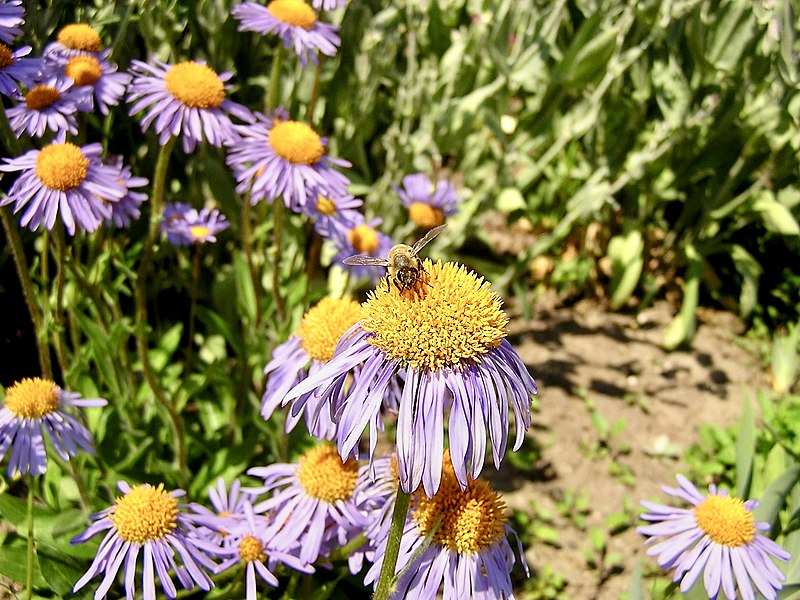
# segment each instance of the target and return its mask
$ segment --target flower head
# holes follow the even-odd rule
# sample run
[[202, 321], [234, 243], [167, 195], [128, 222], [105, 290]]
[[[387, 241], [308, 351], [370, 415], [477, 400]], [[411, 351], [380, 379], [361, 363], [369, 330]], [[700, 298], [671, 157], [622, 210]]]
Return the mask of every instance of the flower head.
[[103, 44], [99, 34], [91, 25], [84, 23], [72, 23], [61, 28], [57, 35], [57, 41], [46, 45], [42, 55], [48, 58], [67, 57], [82, 55], [97, 54], [103, 50]]
[[[506, 536], [514, 532], [508, 527], [504, 501], [485, 481], [471, 479], [463, 490], [452, 469], [445, 463], [441, 486], [433, 497], [429, 497], [420, 489], [412, 495], [409, 515], [402, 537], [396, 572], [400, 572], [415, 558], [414, 568], [410, 569], [398, 579], [395, 595], [401, 598], [411, 597], [430, 600], [441, 597], [445, 600], [482, 597], [514, 599], [510, 574], [516, 558]], [[382, 565], [386, 544], [385, 538], [376, 550], [376, 561], [366, 576], [365, 583], [375, 583]], [[424, 548], [426, 536], [433, 534], [431, 544]], [[525, 560], [520, 559], [527, 572]]]
[[[265, 420], [269, 419], [273, 412], [282, 402], [287, 392], [310, 374], [319, 370], [333, 355], [336, 345], [343, 334], [360, 319], [360, 304], [354, 300], [326, 297], [306, 312], [298, 330], [287, 341], [276, 348], [271, 361], [265, 366], [264, 373], [268, 377], [265, 392], [262, 398], [261, 413]], [[332, 439], [335, 429], [328, 407], [325, 403], [318, 403], [312, 394], [307, 394], [296, 401], [297, 411], [292, 408], [286, 418], [286, 430], [291, 432], [304, 412], [309, 433], [319, 439]]]
[[105, 406], [107, 402], [103, 398], [82, 399], [78, 393], [65, 392], [52, 381], [37, 378], [25, 378], [7, 389], [4, 403], [0, 411], [0, 460], [11, 449], [8, 468], [9, 478], [16, 473], [23, 474], [42, 475], [46, 470], [45, 433], [60, 457], [65, 460], [76, 455], [79, 449], [94, 455], [92, 435], [80, 420], [66, 410], [70, 407], [94, 407]]
[[237, 183], [237, 192], [244, 195], [249, 193], [253, 204], [263, 200], [269, 202], [281, 197], [286, 206], [296, 212], [301, 212], [309, 201], [316, 201], [319, 195], [344, 196], [350, 180], [332, 167], [335, 166], [350, 167], [350, 162], [326, 156], [325, 149], [327, 140], [321, 137], [310, 127], [304, 123], [281, 118], [277, 115], [273, 118], [256, 113], [256, 123], [238, 128], [240, 139], [237, 144], [229, 149], [227, 163], [233, 168]]
[[176, 203], [166, 208], [162, 219], [161, 229], [166, 235], [170, 243], [180, 246], [216, 242], [215, 234], [226, 229], [230, 226], [224, 215], [216, 209], [203, 208], [199, 211], [183, 203]]
[[[397, 449], [400, 479], [403, 490], [411, 493], [422, 483], [429, 496], [439, 489], [444, 444], [443, 420], [449, 407], [449, 447], [456, 476], [462, 487], [481, 472], [488, 440], [495, 464], [498, 468], [506, 449], [510, 406], [514, 414], [517, 450], [531, 421], [530, 398], [537, 386], [518, 355], [505, 338], [507, 319], [498, 296], [483, 279], [459, 264], [424, 261], [422, 278], [413, 289], [401, 291], [384, 280], [362, 306], [362, 320], [342, 338], [332, 359], [322, 368], [290, 390], [283, 401], [288, 403], [312, 391], [331, 404], [337, 427], [336, 441], [342, 458], [353, 454], [366, 427], [371, 426], [370, 457], [375, 452], [376, 430], [381, 430], [382, 409], [398, 410]], [[360, 369], [358, 382], [345, 389], [344, 382], [356, 367]], [[404, 382], [399, 400], [390, 390], [398, 375]]]
[[405, 176], [402, 181], [402, 186], [393, 186], [402, 203], [408, 210], [410, 220], [420, 227], [428, 229], [441, 225], [445, 222], [445, 218], [457, 212], [458, 198], [453, 185], [445, 180], [438, 180], [435, 186], [424, 172]]
[[218, 546], [231, 546], [237, 543], [231, 533], [238, 529], [245, 520], [245, 505], [249, 505], [249, 496], [241, 491], [241, 484], [238, 479], [233, 481], [229, 490], [226, 486], [224, 481], [220, 476], [215, 486], [208, 487], [208, 496], [214, 511], [196, 503], [192, 503], [187, 507], [199, 517], [199, 525], [193, 534]]
[[644, 501], [640, 503], [649, 511], [641, 515], [642, 520], [653, 522], [636, 530], [647, 537], [648, 555], [656, 557], [660, 566], [665, 569], [675, 569], [673, 581], [680, 582], [680, 590], [686, 593], [703, 573], [704, 586], [709, 598], [716, 598], [721, 590], [728, 600], [740, 599], [755, 600], [754, 587], [768, 600], [774, 600], [785, 578], [772, 560], [789, 561], [790, 555], [782, 547], [758, 532], [770, 530], [769, 524], [755, 521], [752, 511], [758, 506], [758, 500], [742, 501], [711, 485], [708, 495], [703, 495], [685, 476], [677, 475], [678, 488], [662, 487], [665, 493], [691, 504], [692, 508], [680, 508]]
[[97, 54], [78, 54], [71, 56], [57, 56], [50, 61], [50, 71], [54, 76], [71, 84], [79, 109], [85, 112], [90, 112], [94, 110], [95, 104], [103, 115], [107, 115], [110, 107], [118, 104], [132, 78], [130, 74], [117, 72], [117, 67], [107, 60], [110, 53], [110, 49]]
[[77, 121], [75, 115], [78, 109], [76, 95], [71, 89], [71, 83], [64, 81], [52, 81], [36, 85], [25, 94], [23, 101], [7, 110], [10, 127], [18, 137], [25, 133], [33, 137], [43, 137], [48, 130], [64, 136], [67, 132], [77, 135]]
[[363, 218], [357, 209], [363, 205], [363, 201], [354, 197], [353, 195], [348, 194], [343, 196], [318, 195], [316, 202], [310, 201], [305, 204], [304, 212], [314, 220], [314, 228], [321, 236], [331, 237], [335, 228], [347, 228]]
[[309, 58], [314, 64], [318, 64], [317, 51], [327, 56], [334, 56], [341, 41], [337, 34], [338, 26], [319, 22], [314, 9], [302, 0], [271, 0], [266, 6], [250, 1], [244, 2], [233, 7], [232, 14], [240, 22], [239, 31], [252, 31], [262, 34], [278, 34], [286, 48], [294, 47], [302, 65], [306, 64]]
[[123, 164], [121, 155], [112, 159], [106, 160], [105, 164], [118, 168], [118, 182], [126, 191], [125, 195], [116, 202], [106, 202], [111, 212], [104, 218], [107, 225], [112, 223], [119, 228], [128, 227], [133, 220], [137, 220], [140, 215], [140, 206], [147, 198], [147, 194], [133, 190], [149, 184], [146, 178], [132, 176], [130, 167]]
[[4, 159], [6, 164], [0, 166], [0, 171], [23, 171], [13, 184], [7, 197], [0, 200], [0, 206], [14, 203], [14, 213], [26, 208], [20, 223], [35, 231], [42, 223], [47, 230], [52, 230], [59, 213], [69, 234], [74, 235], [76, 229], [92, 232], [111, 214], [110, 203], [117, 202], [128, 193], [127, 187], [120, 183], [120, 167], [104, 164], [101, 159], [102, 146], [97, 143], [82, 147], [66, 142], [55, 142], [39, 150], [32, 150], [15, 159]]
[[181, 137], [184, 151], [188, 153], [193, 152], [197, 144], [204, 140], [214, 146], [219, 147], [238, 139], [229, 114], [245, 122], [252, 122], [253, 116], [247, 108], [227, 98], [225, 84], [233, 74], [227, 72], [218, 74], [204, 63], [188, 61], [170, 65], [154, 59], [152, 64], [134, 60], [131, 67], [134, 78], [128, 89], [128, 100], [132, 105], [129, 111], [131, 115], [147, 110], [140, 123], [144, 131], [152, 124], [162, 146], [171, 137]]
[[23, 33], [20, 27], [24, 22], [25, 10], [22, 4], [22, 0], [2, 0], [0, 3], [0, 42], [7, 44], [12, 44], [15, 38]]
[[[104, 598], [114, 583], [122, 567], [126, 599], [131, 600], [136, 597], [135, 580], [139, 555], [142, 554], [142, 597], [153, 600], [156, 596], [154, 570], [167, 597], [175, 598], [177, 592], [168, 572], [173, 570], [184, 589], [193, 589], [195, 585], [206, 591], [214, 586], [207, 572], [214, 570], [214, 564], [203, 550], [201, 541], [192, 535], [193, 521], [177, 500], [186, 493], [181, 490], [167, 492], [162, 483], [155, 487], [149, 484], [142, 484], [131, 487], [125, 482], [118, 482], [118, 488], [124, 495], [117, 498], [114, 505], [92, 516], [94, 522], [81, 534], [71, 540], [72, 544], [82, 543], [99, 533], [106, 532], [89, 569], [74, 586], [73, 592], [82, 588], [92, 579], [102, 574], [103, 578], [94, 598]], [[181, 560], [176, 562], [176, 553]]]
[[333, 258], [331, 263], [341, 265], [356, 278], [368, 278], [374, 281], [385, 275], [385, 269], [381, 267], [344, 265], [342, 260], [355, 254], [366, 254], [383, 259], [387, 257], [394, 243], [390, 237], [379, 231], [377, 227], [382, 223], [382, 219], [378, 218], [366, 221], [361, 213], [354, 213], [352, 221], [348, 223], [335, 223], [336, 227], [329, 230], [332, 235], [331, 240], [338, 253]]
[[17, 99], [20, 95], [19, 83], [28, 87], [41, 76], [42, 62], [40, 58], [25, 58], [31, 51], [31, 46], [24, 46], [14, 50], [4, 44], [0, 43], [0, 94]]

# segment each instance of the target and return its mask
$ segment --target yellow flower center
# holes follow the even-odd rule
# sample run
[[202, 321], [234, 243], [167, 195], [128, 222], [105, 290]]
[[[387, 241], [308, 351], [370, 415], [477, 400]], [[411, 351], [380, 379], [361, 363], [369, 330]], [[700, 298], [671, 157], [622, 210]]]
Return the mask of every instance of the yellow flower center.
[[273, 150], [282, 158], [294, 164], [313, 165], [321, 159], [324, 153], [324, 147], [320, 137], [306, 124], [296, 121], [284, 121], [275, 123], [269, 134], [269, 143]]
[[25, 101], [28, 108], [32, 110], [40, 111], [49, 107], [61, 98], [61, 93], [54, 87], [46, 85], [37, 85], [26, 94]]
[[412, 520], [416, 523], [420, 535], [427, 536], [439, 521], [439, 525], [433, 537], [433, 542], [460, 554], [475, 554], [486, 548], [497, 544], [505, 536], [505, 526], [508, 520], [505, 503], [489, 484], [481, 480], [470, 480], [466, 489], [462, 491], [450, 463], [449, 454], [445, 452], [441, 485], [438, 491], [433, 498], [428, 498], [421, 487], [413, 495], [411, 501]]
[[148, 541], [161, 539], [176, 528], [178, 511], [177, 504], [177, 499], [165, 491], [163, 482], [156, 487], [146, 484], [136, 485], [125, 495], [117, 499], [114, 509], [109, 518], [117, 529], [119, 537], [126, 542], [143, 544]]
[[388, 281], [371, 292], [362, 307], [362, 329], [375, 334], [367, 340], [391, 358], [403, 361], [416, 370], [437, 370], [444, 367], [457, 368], [465, 363], [479, 361], [482, 355], [500, 344], [506, 333], [507, 316], [502, 310], [500, 296], [490, 289], [490, 284], [458, 263], [433, 263], [426, 259], [423, 264], [422, 284], [402, 294]]
[[0, 43], [0, 70], [5, 69], [13, 63], [13, 57], [12, 52], [10, 48], [4, 44]]
[[335, 448], [327, 445], [322, 445], [311, 449], [302, 456], [299, 460], [298, 478], [306, 493], [311, 497], [330, 503], [351, 498], [354, 493], [358, 471], [358, 462], [354, 459], [349, 459], [344, 463]]
[[329, 198], [323, 196], [319, 196], [316, 206], [317, 211], [326, 216], [332, 216], [336, 211], [336, 207], [334, 202]]
[[89, 160], [78, 146], [68, 142], [66, 143], [55, 143], [45, 147], [39, 153], [35, 168], [37, 176], [44, 186], [55, 190], [66, 191], [78, 187], [85, 179], [88, 172]]
[[203, 240], [207, 238], [210, 234], [210, 230], [208, 227], [200, 225], [195, 225], [190, 228], [190, 233], [193, 238], [199, 240]]
[[365, 224], [361, 224], [348, 232], [348, 238], [356, 252], [370, 254], [376, 251], [379, 245], [378, 236], [375, 229]]
[[739, 547], [750, 543], [755, 539], [756, 529], [752, 513], [746, 509], [742, 500], [734, 497], [710, 495], [694, 509], [694, 514], [697, 524], [709, 537], [715, 543], [729, 547]]
[[90, 52], [99, 52], [102, 48], [102, 43], [99, 35], [90, 25], [81, 23], [67, 25], [60, 30], [57, 36], [57, 41], [69, 49]]
[[299, 338], [304, 349], [313, 359], [326, 362], [332, 358], [336, 346], [342, 335], [360, 319], [360, 303], [346, 298], [340, 299], [325, 297], [318, 304], [307, 311], [296, 333]]
[[314, 26], [316, 19], [315, 13], [311, 6], [300, 0], [274, 0], [267, 5], [267, 9], [272, 16], [277, 19], [291, 25], [309, 30]]
[[422, 202], [414, 202], [408, 207], [409, 218], [417, 225], [423, 228], [430, 229], [443, 224], [445, 220], [443, 211], [439, 209]]
[[178, 100], [187, 107], [208, 109], [219, 107], [225, 99], [224, 85], [215, 71], [206, 65], [190, 61], [175, 64], [166, 74], [164, 78], [166, 89]]
[[37, 419], [58, 409], [60, 397], [56, 384], [52, 381], [39, 378], [24, 378], [6, 390], [5, 407], [19, 418]]
[[264, 546], [259, 539], [251, 535], [246, 535], [241, 539], [239, 546], [239, 555], [243, 562], [263, 562], [266, 560], [266, 556], [264, 552]]
[[75, 85], [79, 87], [84, 86], [93, 85], [102, 75], [102, 69], [98, 60], [91, 56], [85, 55], [80, 55], [70, 59], [65, 66], [64, 71], [66, 75], [74, 80]]

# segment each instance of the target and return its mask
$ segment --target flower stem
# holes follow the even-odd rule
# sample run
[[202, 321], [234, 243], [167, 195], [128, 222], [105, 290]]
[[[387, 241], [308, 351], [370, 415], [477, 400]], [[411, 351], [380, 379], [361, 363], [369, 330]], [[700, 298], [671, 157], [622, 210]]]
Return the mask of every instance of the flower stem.
[[273, 294], [275, 299], [279, 324], [283, 325], [286, 315], [286, 309], [284, 300], [281, 294], [280, 285], [280, 273], [282, 258], [281, 244], [282, 236], [281, 237], [283, 210], [284, 206], [282, 198], [277, 198], [273, 200], [273, 237], [274, 255], [272, 277]]
[[384, 556], [376, 590], [373, 596], [373, 600], [387, 600], [394, 590], [394, 575], [402, 537], [410, 501], [410, 495], [406, 493], [398, 485], [398, 489]]
[[315, 73], [315, 77], [311, 97], [307, 109], [307, 117], [308, 125], [313, 128], [313, 118], [316, 105], [318, 100], [322, 66], [318, 53], [318, 60]]
[[62, 379], [66, 377], [67, 373], [67, 367], [66, 346], [64, 338], [66, 329], [63, 310], [66, 266], [68, 260], [63, 228], [59, 223], [55, 225], [53, 238], [55, 242], [56, 264], [56, 304], [54, 314], [54, 318], [55, 328], [54, 328], [56, 356], [57, 361], [62, 374]]
[[193, 340], [197, 299], [198, 289], [200, 260], [201, 254], [201, 243], [194, 244], [192, 266], [192, 282], [191, 287], [187, 346], [185, 354], [184, 370], [184, 374], [188, 374], [193, 347]]
[[254, 261], [251, 233], [252, 207], [250, 200], [250, 192], [245, 196], [241, 214], [241, 231], [242, 245], [247, 263], [252, 285], [254, 289], [255, 305], [255, 331], [259, 330], [261, 321], [262, 289], [260, 277]]
[[281, 68], [285, 51], [282, 44], [279, 45], [273, 57], [271, 68], [267, 100], [267, 107], [270, 112], [277, 108], [279, 101]]
[[34, 505], [34, 477], [29, 475], [28, 480], [27, 515], [27, 555], [26, 578], [26, 600], [31, 600], [33, 596], [34, 564], [34, 517], [33, 513]]

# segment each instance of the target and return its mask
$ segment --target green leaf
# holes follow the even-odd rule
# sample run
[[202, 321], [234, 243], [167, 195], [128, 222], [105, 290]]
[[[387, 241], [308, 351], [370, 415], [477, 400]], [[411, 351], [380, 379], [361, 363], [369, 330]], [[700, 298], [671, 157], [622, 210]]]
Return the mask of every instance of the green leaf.
[[609, 241], [608, 248], [608, 256], [611, 260], [612, 266], [611, 292], [610, 305], [613, 310], [619, 309], [629, 298], [635, 289], [641, 275], [643, 264], [643, 257], [644, 243], [640, 230], [632, 230], [624, 235], [616, 236]]
[[800, 478], [800, 467], [795, 466], [787, 470], [778, 478], [771, 482], [759, 499], [759, 505], [753, 512], [755, 520], [769, 523], [774, 530], [778, 524], [778, 516], [779, 512], [786, 502], [786, 498]]
[[566, 88], [575, 88], [583, 86], [593, 81], [606, 70], [606, 65], [616, 49], [616, 42], [618, 31], [616, 27], [606, 27], [600, 30], [604, 15], [599, 11], [582, 23], [557, 68], [554, 77], [556, 81]]
[[779, 332], [775, 334], [772, 344], [771, 361], [771, 368], [773, 377], [772, 386], [777, 393], [782, 394], [791, 389], [796, 379], [800, 365], [800, 356], [798, 356], [798, 344], [800, 340], [800, 321], [790, 326], [787, 333]]
[[756, 198], [753, 204], [753, 210], [759, 213], [766, 228], [771, 231], [783, 235], [796, 235], [800, 234], [800, 227], [789, 209], [777, 200], [772, 192], [764, 189]]
[[736, 439], [736, 479], [737, 497], [742, 498], [748, 498], [751, 484], [755, 447], [755, 424], [752, 405], [746, 394], [743, 399], [743, 404], [738, 433]]
[[[27, 542], [22, 538], [16, 537], [8, 543], [0, 544], [0, 576], [8, 579], [18, 584], [23, 584], [26, 580], [26, 570]], [[43, 578], [41, 572], [35, 563], [34, 586], [38, 588], [46, 588], [47, 584]]]
[[518, 188], [508, 187], [500, 191], [497, 197], [496, 204], [497, 209], [507, 214], [508, 214], [516, 210], [524, 210], [527, 206], [527, 205], [522, 194]]
[[46, 546], [42, 544], [37, 544], [37, 558], [42, 575], [50, 589], [61, 595], [69, 595], [74, 585], [85, 572], [85, 566], [80, 562], [61, 552], [56, 548]]
[[233, 255], [233, 261], [236, 296], [236, 305], [240, 312], [244, 314], [250, 323], [254, 322], [256, 311], [255, 293], [247, 262], [242, 253], [237, 253]]
[[730, 0], [725, 2], [714, 11], [714, 18], [708, 31], [706, 58], [716, 69], [728, 72], [736, 70], [741, 68], [741, 58], [753, 40], [755, 35], [760, 35], [755, 25], [755, 19], [752, 8], [749, 3], [738, 0]]
[[642, 559], [638, 558], [635, 563], [631, 576], [629, 591], [629, 600], [646, 600], [644, 592], [644, 587], [642, 573]]
[[688, 244], [685, 251], [689, 263], [686, 272], [686, 281], [684, 285], [684, 297], [680, 312], [673, 319], [665, 330], [662, 339], [662, 344], [666, 350], [673, 350], [681, 345], [690, 341], [693, 336], [696, 326], [695, 310], [698, 304], [699, 296], [699, 286], [702, 273], [703, 258], [698, 254], [693, 245]]
[[762, 268], [756, 259], [741, 246], [735, 244], [731, 246], [731, 257], [737, 271], [743, 279], [740, 294], [739, 306], [740, 316], [744, 318], [748, 317], [756, 306], [758, 299], [758, 294], [759, 280], [762, 273]]

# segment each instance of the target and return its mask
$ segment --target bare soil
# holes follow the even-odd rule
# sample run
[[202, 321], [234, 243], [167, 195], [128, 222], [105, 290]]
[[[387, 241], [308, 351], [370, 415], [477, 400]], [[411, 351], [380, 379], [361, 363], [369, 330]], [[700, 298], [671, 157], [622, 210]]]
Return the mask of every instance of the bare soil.
[[[608, 312], [596, 303], [585, 301], [569, 308], [538, 306], [533, 320], [513, 320], [510, 338], [539, 383], [539, 409], [530, 434], [541, 448], [541, 459], [527, 473], [507, 464], [496, 477], [484, 471], [502, 490], [510, 508], [530, 512], [531, 501], [552, 514], [559, 539], [556, 546], [537, 542], [526, 549], [528, 562], [535, 572], [548, 565], [567, 579], [567, 586], [560, 597], [578, 599], [617, 599], [629, 589], [632, 570], [639, 556], [654, 568], [654, 562], [644, 555], [642, 539], [631, 526], [621, 534], [608, 536], [608, 552], [619, 552], [623, 557], [621, 569], [604, 572], [588, 564], [583, 550], [591, 548], [588, 530], [595, 526], [607, 531], [606, 517], [622, 511], [626, 497], [637, 513], [640, 499], [653, 498], [667, 500], [659, 486], [674, 484], [675, 473], [685, 472], [684, 451], [697, 441], [700, 424], [734, 425], [741, 412], [743, 396], [766, 383], [758, 359], [737, 341], [744, 328], [733, 314], [704, 310], [698, 317], [698, 329], [690, 349], [666, 353], [659, 345], [661, 336], [673, 313], [668, 303], [660, 304], [636, 316]], [[578, 528], [572, 518], [558, 513], [557, 502], [567, 494], [581, 492], [589, 499], [585, 531]], [[610, 424], [624, 419], [624, 428], [604, 446], [593, 423], [587, 400]], [[610, 473], [614, 466], [630, 469], [631, 482]]]

